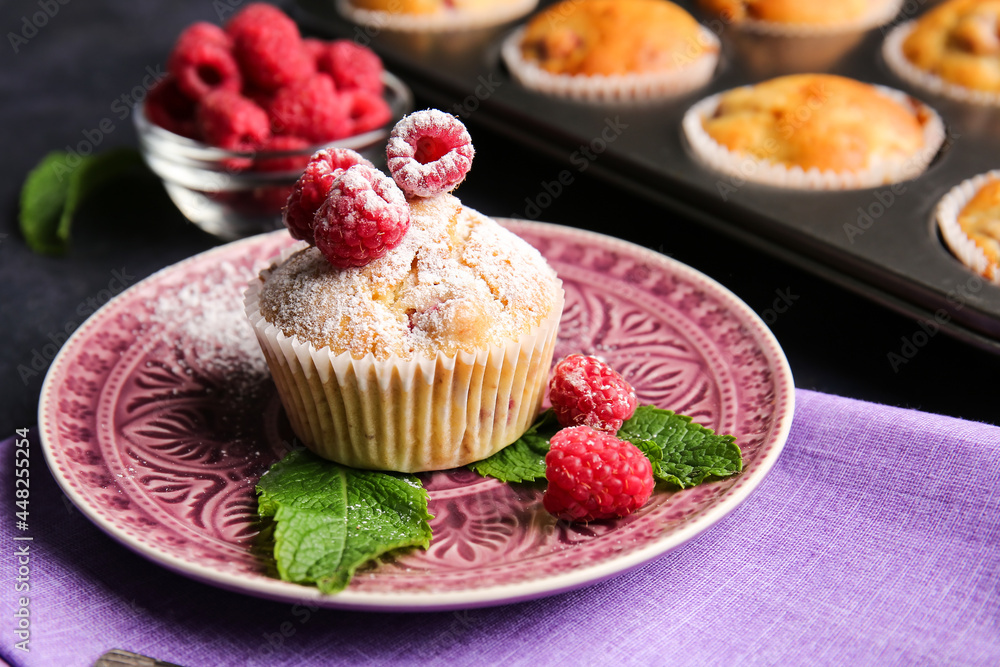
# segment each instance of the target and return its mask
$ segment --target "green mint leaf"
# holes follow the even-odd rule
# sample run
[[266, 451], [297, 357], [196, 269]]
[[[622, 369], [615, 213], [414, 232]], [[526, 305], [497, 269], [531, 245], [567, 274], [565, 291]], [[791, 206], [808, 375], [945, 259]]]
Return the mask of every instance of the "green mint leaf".
[[44, 254], [62, 254], [68, 249], [72, 219], [83, 200], [104, 183], [112, 180], [142, 162], [138, 152], [131, 148], [119, 148], [96, 155], [80, 156], [61, 151], [51, 152], [29, 173], [21, 191], [19, 226], [29, 247], [36, 252]]
[[348, 499], [347, 538], [338, 574], [333, 580], [332, 588], [321, 583], [319, 587], [324, 592], [334, 592], [346, 586], [355, 570], [365, 562], [389, 551], [411, 546], [428, 547], [432, 536], [429, 520], [433, 518], [427, 511], [427, 492], [415, 476], [348, 469]]
[[650, 440], [637, 440], [632, 443], [650, 460], [654, 470], [654, 476], [657, 466], [661, 463], [663, 456], [663, 449], [656, 443]]
[[516, 441], [498, 452], [487, 458], [469, 465], [471, 469], [483, 476], [493, 477], [505, 482], [531, 482], [545, 477], [545, 456], [549, 450], [549, 440], [560, 428], [552, 409], [542, 414], [528, 430]]
[[[742, 471], [742, 455], [733, 435], [717, 435], [711, 429], [692, 422], [690, 417], [650, 406], [639, 406], [634, 414], [619, 430], [617, 437], [630, 441], [642, 450], [651, 460], [655, 478], [682, 489], [699, 484], [711, 477], [726, 477]], [[659, 460], [654, 460], [655, 448], [659, 448]]]
[[279, 576], [284, 580], [306, 584], [315, 583], [323, 593], [335, 593], [346, 587], [358, 566], [389, 551], [410, 546], [428, 547], [431, 537], [426, 492], [414, 476], [352, 469], [324, 460], [307, 451], [297, 449], [272, 466], [260, 479], [257, 488], [260, 516], [274, 518], [274, 558]]

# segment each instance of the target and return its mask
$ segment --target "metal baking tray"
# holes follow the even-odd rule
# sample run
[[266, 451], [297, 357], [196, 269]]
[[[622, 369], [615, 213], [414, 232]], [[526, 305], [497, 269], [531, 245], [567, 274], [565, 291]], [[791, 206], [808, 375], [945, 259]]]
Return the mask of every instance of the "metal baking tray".
[[[708, 86], [682, 98], [638, 104], [595, 104], [553, 98], [527, 90], [510, 78], [499, 55], [502, 41], [518, 24], [458, 33], [399, 33], [355, 26], [339, 16], [332, 0], [297, 0], [298, 19], [305, 27], [332, 36], [351, 38], [378, 51], [388, 67], [409, 83], [420, 97], [460, 116], [475, 113], [476, 121], [565, 161], [568, 176], [584, 169], [612, 183], [917, 319], [926, 332], [942, 331], [1000, 355], [1000, 288], [982, 280], [956, 260], [942, 243], [932, 216], [936, 203], [950, 188], [967, 178], [1000, 167], [1000, 109], [958, 103], [909, 88], [888, 70], [879, 51], [890, 26], [856, 34], [824, 37], [788, 38], [751, 35], [717, 24], [723, 48], [718, 71]], [[945, 121], [949, 138], [929, 168], [917, 179], [892, 186], [841, 192], [794, 191], [747, 183], [730, 189], [731, 180], [704, 167], [686, 151], [680, 127], [683, 114], [692, 103], [712, 93], [794, 72], [830, 72], [903, 90], [933, 106]], [[532, 211], [526, 202], [525, 217], [544, 217], [544, 206]], [[704, 21], [690, 2], [678, 2]]]

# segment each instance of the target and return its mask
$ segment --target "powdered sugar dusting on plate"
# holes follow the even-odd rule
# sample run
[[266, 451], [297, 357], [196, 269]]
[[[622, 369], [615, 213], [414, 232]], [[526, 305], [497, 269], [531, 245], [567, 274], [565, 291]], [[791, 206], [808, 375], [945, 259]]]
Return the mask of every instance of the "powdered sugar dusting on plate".
[[190, 373], [190, 364], [186, 359], [195, 360], [199, 368], [228, 381], [227, 388], [237, 396], [255, 393], [260, 384], [269, 378], [267, 366], [252, 328], [245, 315], [242, 301], [244, 292], [249, 282], [263, 267], [262, 263], [245, 266], [223, 261], [192, 281], [179, 282], [174, 290], [161, 293], [157, 299], [147, 304], [151, 313], [150, 326], [163, 332], [157, 339], [159, 343], [175, 345], [179, 352], [177, 359], [183, 373]]

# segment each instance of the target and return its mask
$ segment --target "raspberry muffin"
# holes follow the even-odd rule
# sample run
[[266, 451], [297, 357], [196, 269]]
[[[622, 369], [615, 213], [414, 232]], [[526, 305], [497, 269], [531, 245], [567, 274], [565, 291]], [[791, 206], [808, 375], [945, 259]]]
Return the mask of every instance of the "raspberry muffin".
[[896, 29], [885, 42], [884, 53], [887, 62], [896, 73], [909, 82], [934, 92], [965, 101], [1000, 105], [1000, 0], [950, 0], [933, 9], [916, 21], [905, 24]]
[[699, 0], [699, 5], [703, 10], [728, 24], [734, 25], [740, 28], [776, 34], [813, 34], [862, 30], [873, 27], [890, 20], [897, 14], [902, 3], [898, 0], [844, 0], [837, 2], [818, 0]]
[[978, 274], [996, 284], [1000, 284], [1000, 171], [993, 171], [964, 181], [945, 196], [937, 207], [936, 216], [943, 238], [955, 256]]
[[291, 234], [313, 245], [293, 249], [251, 285], [245, 302], [296, 436], [318, 455], [355, 467], [411, 472], [452, 468], [485, 458], [519, 438], [537, 416], [548, 375], [563, 298], [560, 280], [536, 250], [489, 218], [467, 207], [448, 192], [462, 180], [473, 156], [468, 134], [456, 118], [437, 111], [424, 111], [404, 118], [395, 128], [387, 150], [391, 179], [341, 148], [316, 157], [290, 199], [285, 216]]
[[714, 74], [720, 48], [717, 38], [680, 7], [664, 0], [564, 0], [539, 13], [522, 29], [515, 32], [504, 44], [503, 56], [513, 76], [525, 86], [552, 95], [591, 100], [640, 100], [683, 93], [704, 84]]
[[531, 12], [537, 4], [537, 0], [337, 0], [337, 8], [343, 16], [357, 23], [390, 30], [409, 31], [453, 31], [497, 25], [514, 20]]
[[709, 17], [706, 23], [717, 35], [725, 31], [734, 51], [735, 58], [758, 80], [791, 74], [829, 70], [864, 38], [866, 30], [889, 21], [898, 13], [902, 0], [848, 0], [844, 2], [823, 2], [816, 0], [699, 0], [699, 7]]
[[943, 139], [943, 125], [934, 110], [900, 93], [835, 75], [807, 74], [781, 77], [757, 84], [734, 89], [699, 102], [685, 115], [683, 130], [696, 156], [714, 169], [737, 177], [785, 187], [836, 189], [870, 187], [913, 177], [923, 171], [937, 151]]

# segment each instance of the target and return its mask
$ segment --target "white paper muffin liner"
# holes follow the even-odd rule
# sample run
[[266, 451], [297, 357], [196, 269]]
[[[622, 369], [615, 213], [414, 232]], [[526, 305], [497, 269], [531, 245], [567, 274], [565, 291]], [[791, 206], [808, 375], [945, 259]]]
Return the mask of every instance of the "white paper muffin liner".
[[511, 0], [503, 4], [479, 10], [452, 10], [434, 14], [416, 14], [379, 10], [372, 10], [355, 7], [350, 0], [336, 0], [337, 10], [343, 17], [353, 22], [373, 29], [406, 32], [448, 32], [474, 29], [503, 24], [517, 19], [531, 12], [538, 5], [538, 0]]
[[995, 263], [990, 261], [986, 254], [962, 229], [958, 221], [961, 212], [984, 185], [993, 180], [1000, 179], [1000, 170], [994, 170], [968, 179], [951, 189], [939, 202], [935, 210], [935, 218], [944, 240], [949, 249], [961, 262], [981, 276], [996, 284], [1000, 284], [1000, 267]]
[[1000, 92], [995, 92], [971, 89], [948, 81], [934, 74], [919, 68], [903, 54], [903, 44], [916, 26], [917, 21], [909, 21], [896, 27], [888, 34], [883, 43], [882, 54], [887, 65], [894, 74], [908, 84], [934, 94], [964, 103], [987, 106], [1000, 106]]
[[924, 171], [937, 153], [945, 137], [945, 128], [940, 116], [931, 108], [900, 91], [875, 85], [879, 92], [902, 104], [918, 103], [926, 118], [923, 129], [924, 147], [906, 160], [883, 160], [863, 170], [847, 172], [821, 171], [815, 168], [805, 170], [797, 166], [789, 167], [732, 151], [715, 141], [704, 128], [702, 121], [716, 112], [722, 93], [715, 94], [696, 103], [686, 112], [682, 122], [682, 130], [691, 151], [699, 161], [717, 172], [739, 179], [784, 188], [822, 190], [844, 190], [868, 188], [908, 180], [915, 177]]
[[[905, 0], [885, 0], [880, 3], [874, 3], [865, 14], [852, 20], [834, 24], [817, 24], [787, 23], [749, 19], [725, 25], [749, 32], [774, 36], [803, 37], [859, 32], [880, 26], [893, 20], [898, 14]], [[720, 17], [715, 21], [723, 21]]]
[[[327, 347], [317, 349], [313, 344], [285, 334], [265, 319], [258, 306], [263, 279], [254, 279], [245, 295], [245, 310], [257, 336], [293, 430], [306, 447], [320, 456], [352, 467], [409, 472], [450, 469], [486, 458], [520, 437], [538, 415], [547, 383], [563, 304], [562, 289], [550, 315], [524, 335], [482, 349], [406, 360], [394, 356], [380, 362], [371, 353], [357, 360], [349, 352], [335, 354]], [[272, 262], [272, 268], [302, 247], [297, 245]]]
[[524, 58], [521, 52], [521, 43], [525, 28], [521, 27], [514, 31], [503, 41], [501, 54], [513, 78], [526, 88], [550, 95], [584, 101], [603, 102], [637, 102], [680, 95], [696, 89], [707, 83], [713, 76], [719, 59], [720, 47], [719, 39], [707, 28], [700, 26], [698, 42], [707, 50], [683, 66], [670, 71], [619, 75], [571, 75], [551, 73]]

